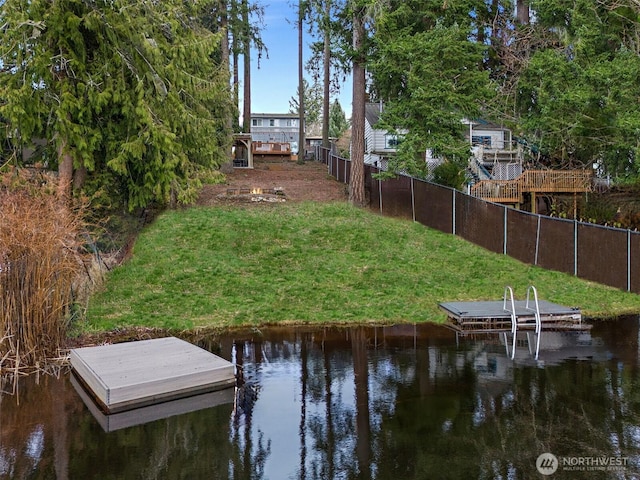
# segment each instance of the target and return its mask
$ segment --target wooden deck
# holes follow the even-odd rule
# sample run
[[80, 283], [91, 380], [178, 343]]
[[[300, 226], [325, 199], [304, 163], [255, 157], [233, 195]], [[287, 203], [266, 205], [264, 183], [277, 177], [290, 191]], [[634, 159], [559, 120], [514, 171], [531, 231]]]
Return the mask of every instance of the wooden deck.
[[164, 338], [100, 346], [72, 349], [70, 355], [71, 366], [80, 380], [104, 412], [109, 414], [221, 389], [235, 385], [235, 365], [203, 349], [174, 337]]
[[291, 147], [290, 143], [286, 142], [264, 142], [256, 141], [252, 143], [252, 150], [253, 154], [262, 155], [275, 155], [286, 156], [291, 155]]
[[[504, 309], [504, 301], [450, 302], [440, 303], [439, 307], [447, 313], [448, 317], [447, 326], [461, 333], [486, 333], [507, 332], [511, 331], [512, 325], [510, 312]], [[538, 303], [540, 311], [541, 326], [542, 330], [589, 330], [590, 326], [582, 323], [581, 313], [579, 309], [560, 305], [540, 299]], [[518, 318], [518, 330], [535, 328], [535, 317], [533, 312], [525, 308], [526, 301], [514, 301]]]
[[585, 170], [526, 170], [515, 180], [483, 180], [474, 185], [471, 189], [471, 195], [494, 203], [519, 204], [523, 202], [523, 193], [584, 193], [592, 190], [592, 172]]

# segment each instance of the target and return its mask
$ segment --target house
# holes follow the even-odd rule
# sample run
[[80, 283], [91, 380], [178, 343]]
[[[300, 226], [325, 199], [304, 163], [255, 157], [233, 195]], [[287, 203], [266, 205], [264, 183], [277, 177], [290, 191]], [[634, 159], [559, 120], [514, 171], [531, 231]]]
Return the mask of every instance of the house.
[[251, 137], [253, 142], [274, 143], [289, 143], [291, 152], [297, 153], [298, 149], [299, 133], [299, 115], [295, 113], [252, 113], [251, 118]]
[[[305, 136], [305, 159], [311, 159], [315, 157], [317, 147], [321, 147], [323, 144], [323, 140], [322, 136], [318, 135], [312, 135], [310, 136]], [[332, 153], [336, 153], [337, 151], [336, 143], [337, 139], [334, 137], [329, 137], [329, 148]]]
[[[508, 128], [482, 120], [464, 120], [463, 123], [469, 126], [465, 138], [471, 145], [472, 154], [469, 160], [469, 167], [476, 180], [496, 179], [503, 180], [510, 180], [518, 177], [522, 172], [522, 149], [513, 141], [511, 132]], [[402, 140], [402, 134], [392, 134], [385, 130], [376, 127], [383, 109], [383, 103], [367, 103], [365, 110], [365, 163], [373, 165], [386, 169], [388, 159], [396, 154], [397, 147]], [[425, 153], [425, 159], [430, 169], [441, 163], [441, 159], [434, 157], [429, 149]]]
[[380, 103], [367, 103], [365, 107], [365, 147], [364, 160], [365, 164], [373, 165], [386, 170], [388, 159], [396, 154], [397, 147], [402, 140], [402, 135], [391, 134], [387, 130], [376, 128], [383, 109], [383, 105], [381, 101]]
[[478, 180], [492, 179], [497, 180], [513, 180], [523, 173], [522, 163], [523, 155], [522, 148], [513, 140], [511, 130], [505, 127], [483, 120], [463, 120], [470, 127], [465, 137], [471, 144], [472, 157], [470, 161], [470, 169]]

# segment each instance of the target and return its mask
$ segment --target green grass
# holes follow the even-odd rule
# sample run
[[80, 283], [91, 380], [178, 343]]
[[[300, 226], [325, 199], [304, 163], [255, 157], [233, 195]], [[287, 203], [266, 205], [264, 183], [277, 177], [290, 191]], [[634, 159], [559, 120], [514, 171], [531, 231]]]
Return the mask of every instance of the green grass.
[[597, 318], [640, 312], [640, 296], [521, 263], [506, 256], [491, 253], [454, 236], [445, 234], [410, 221], [388, 218], [342, 203], [323, 204], [303, 203], [260, 208], [198, 208], [164, 213], [139, 236], [130, 261], [110, 273], [104, 288], [92, 297], [82, 330], [91, 332], [138, 326], [178, 329], [268, 324], [442, 322], [446, 316], [437, 308], [440, 301], [499, 300], [506, 285], [511, 285], [517, 297], [522, 298], [531, 283], [536, 286], [540, 298], [565, 305], [580, 307], [584, 316]]

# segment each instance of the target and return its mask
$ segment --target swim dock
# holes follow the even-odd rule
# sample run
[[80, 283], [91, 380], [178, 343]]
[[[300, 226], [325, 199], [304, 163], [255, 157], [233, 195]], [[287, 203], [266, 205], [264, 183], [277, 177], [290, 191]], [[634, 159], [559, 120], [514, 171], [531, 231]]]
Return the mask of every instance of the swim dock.
[[155, 339], [72, 349], [70, 353], [70, 360], [73, 371], [82, 385], [106, 414], [110, 414], [222, 389], [235, 385], [235, 365], [201, 348], [174, 337]]
[[565, 331], [577, 331], [588, 330], [591, 326], [583, 323], [580, 310], [576, 307], [567, 307], [547, 301], [538, 299], [537, 290], [532, 285], [527, 289], [526, 300], [515, 300], [512, 287], [506, 286], [504, 292], [503, 299], [498, 301], [483, 301], [449, 302], [440, 303], [439, 307], [447, 313], [447, 321], [446, 326], [463, 335], [486, 333], [504, 333], [506, 342], [506, 334], [510, 332], [513, 338], [511, 353], [512, 359], [515, 352], [516, 338], [518, 331], [524, 330], [535, 334], [535, 357], [538, 357], [540, 338], [544, 330]]

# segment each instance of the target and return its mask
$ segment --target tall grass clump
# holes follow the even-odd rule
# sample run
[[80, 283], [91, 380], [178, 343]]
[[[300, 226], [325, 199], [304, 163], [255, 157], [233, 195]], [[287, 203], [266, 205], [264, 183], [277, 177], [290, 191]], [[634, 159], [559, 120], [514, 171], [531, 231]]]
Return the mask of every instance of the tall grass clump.
[[79, 234], [82, 222], [80, 213], [57, 201], [53, 193], [44, 186], [13, 176], [9, 182], [6, 178], [0, 186], [0, 372], [17, 371], [21, 367], [43, 365], [49, 359], [57, 357], [65, 341], [70, 310], [72, 306], [74, 284], [84, 267], [80, 257], [81, 245]]

